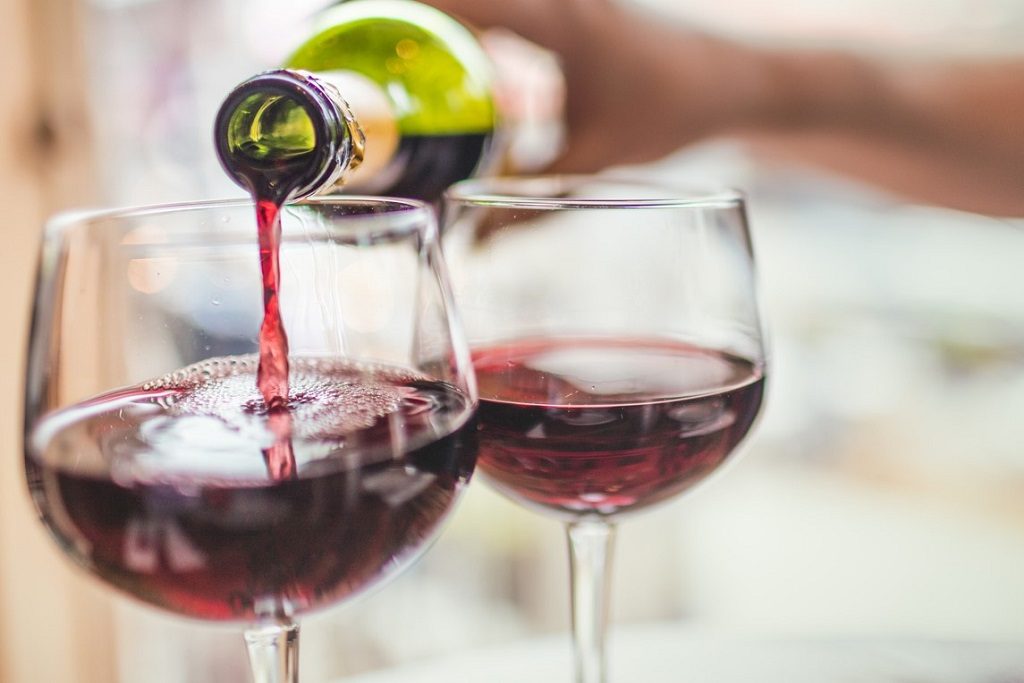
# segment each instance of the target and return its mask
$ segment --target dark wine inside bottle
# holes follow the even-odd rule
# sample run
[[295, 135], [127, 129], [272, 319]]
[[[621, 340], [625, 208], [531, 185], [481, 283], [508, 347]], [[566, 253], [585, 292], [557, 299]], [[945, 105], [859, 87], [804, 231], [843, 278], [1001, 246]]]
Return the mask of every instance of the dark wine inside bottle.
[[387, 190], [392, 195], [431, 201], [437, 199], [451, 184], [471, 176], [486, 153], [492, 137], [484, 132], [446, 135], [415, 135], [402, 137], [393, 162], [400, 171]]

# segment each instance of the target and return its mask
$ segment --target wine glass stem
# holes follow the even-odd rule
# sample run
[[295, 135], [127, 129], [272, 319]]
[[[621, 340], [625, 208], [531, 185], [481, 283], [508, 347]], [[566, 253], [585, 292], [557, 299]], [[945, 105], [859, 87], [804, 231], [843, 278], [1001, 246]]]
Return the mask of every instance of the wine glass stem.
[[610, 568], [615, 527], [605, 521], [592, 519], [573, 522], [566, 527], [569, 545], [572, 598], [572, 620], [576, 683], [606, 683], [605, 637], [608, 613]]
[[246, 630], [245, 635], [251, 669], [254, 683], [298, 683], [298, 645], [299, 625], [290, 621], [265, 623]]

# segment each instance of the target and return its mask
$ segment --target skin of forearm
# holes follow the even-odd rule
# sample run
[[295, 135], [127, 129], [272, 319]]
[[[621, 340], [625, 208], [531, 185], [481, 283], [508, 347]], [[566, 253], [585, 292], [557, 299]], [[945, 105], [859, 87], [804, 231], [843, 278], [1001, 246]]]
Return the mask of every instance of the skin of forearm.
[[811, 165], [846, 177], [859, 179], [911, 201], [997, 216], [1016, 217], [1024, 215], [1024, 201], [1021, 196], [1019, 180], [999, 169], [993, 169], [987, 165], [952, 161], [948, 154], [912, 148], [895, 148], [889, 142], [860, 135], [821, 133], [761, 134], [745, 131], [734, 136], [744, 141], [755, 158], [765, 166], [780, 165]]
[[[753, 148], [771, 158], [811, 164], [861, 179], [914, 200], [996, 215], [1024, 215], [1024, 61], [946, 64], [935, 61], [885, 61], [840, 51], [767, 49], [697, 33], [650, 16], [617, 13], [607, 8], [590, 27], [587, 44], [616, 45], [610, 65], [595, 57], [576, 63], [577, 92], [591, 93], [598, 99], [583, 101], [569, 124], [575, 126], [574, 147], [562, 170], [592, 170], [610, 163], [644, 162], [700, 139], [738, 134], [757, 143]], [[594, 113], [612, 111], [630, 133], [629, 145], [609, 145], [605, 118]], [[605, 76], [594, 89], [594, 73]]]
[[831, 168], [924, 201], [1002, 215], [1024, 215], [1024, 60], [947, 63], [880, 60], [840, 51], [767, 49], [699, 33], [625, 3], [608, 0], [427, 0], [482, 27], [506, 26], [560, 55], [567, 84], [568, 149], [553, 170], [595, 171], [610, 165], [654, 160], [694, 141], [723, 136], [741, 136], [775, 159], [795, 160]]
[[848, 54], [813, 52], [764, 53], [759, 60], [761, 90], [752, 97], [761, 104], [750, 109], [754, 114], [737, 128], [764, 153], [823, 165], [865, 179], [915, 199], [968, 210], [1003, 215], [1024, 215], [1024, 61], [939, 63], [919, 61], [881, 62]]

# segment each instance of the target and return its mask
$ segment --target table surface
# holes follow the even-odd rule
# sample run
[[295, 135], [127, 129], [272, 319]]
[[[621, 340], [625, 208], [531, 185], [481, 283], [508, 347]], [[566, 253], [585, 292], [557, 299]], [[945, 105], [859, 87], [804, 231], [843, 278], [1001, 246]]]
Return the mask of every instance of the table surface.
[[[610, 678], [613, 683], [750, 683], [984, 683], [1024, 683], [1024, 643], [853, 639], [797, 639], [741, 637], [701, 633], [676, 625], [617, 628], [610, 642]], [[487, 681], [491, 683], [568, 683], [572, 680], [568, 636], [532, 640], [484, 650], [478, 650], [346, 679], [343, 683], [450, 683], [454, 681]]]

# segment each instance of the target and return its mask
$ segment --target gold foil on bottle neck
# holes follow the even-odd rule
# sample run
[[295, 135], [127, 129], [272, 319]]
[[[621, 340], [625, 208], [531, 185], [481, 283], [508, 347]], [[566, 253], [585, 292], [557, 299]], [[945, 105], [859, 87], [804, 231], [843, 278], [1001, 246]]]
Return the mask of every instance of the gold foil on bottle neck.
[[391, 101], [379, 85], [363, 75], [348, 71], [318, 72], [317, 77], [339, 95], [339, 102], [343, 102], [342, 113], [351, 135], [353, 159], [338, 183], [360, 191], [370, 192], [379, 191], [378, 185], [386, 183], [387, 169], [391, 166], [398, 148], [400, 137], [397, 119]]

